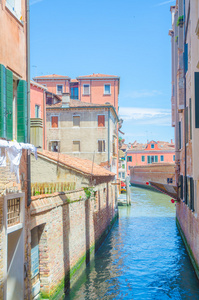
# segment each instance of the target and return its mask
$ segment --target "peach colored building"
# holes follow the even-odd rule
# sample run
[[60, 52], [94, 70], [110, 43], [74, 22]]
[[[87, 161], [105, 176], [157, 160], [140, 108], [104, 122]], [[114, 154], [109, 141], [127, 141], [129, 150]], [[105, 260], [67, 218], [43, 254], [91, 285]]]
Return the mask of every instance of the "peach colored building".
[[135, 166], [141, 166], [150, 164], [155, 163], [174, 163], [175, 161], [175, 146], [173, 142], [171, 140], [171, 143], [158, 141], [159, 142], [153, 141], [151, 141], [146, 144], [133, 143], [130, 148], [126, 152], [126, 169], [127, 175], [130, 175], [130, 169]]
[[[29, 237], [27, 228], [28, 220], [28, 206], [30, 203], [30, 169], [30, 165], [27, 153], [28, 150], [22, 149], [22, 145], [27, 148], [28, 144], [20, 144], [29, 142], [28, 92], [28, 53], [29, 46], [27, 36], [29, 32], [29, 12], [28, 1], [22, 0], [18, 1], [2, 0], [0, 2], [0, 153], [1, 157], [0, 170], [0, 253], [0, 299], [13, 300], [29, 299], [31, 292], [30, 281], [31, 283], [30, 266], [30, 247], [28, 247]], [[9, 158], [8, 152], [12, 146], [12, 155], [14, 150], [19, 152], [21, 159], [18, 157], [18, 164]], [[14, 166], [15, 172], [11, 172], [11, 168], [10, 164]], [[3, 157], [6, 160], [2, 163]], [[13, 140], [17, 142], [9, 142]]]
[[49, 92], [51, 92], [62, 97], [62, 93], [70, 93], [70, 77], [66, 76], [65, 76], [54, 74], [50, 75], [39, 76], [35, 77], [34, 80], [35, 81], [41, 85], [46, 86]]
[[31, 132], [30, 137], [32, 145], [33, 144], [37, 147], [42, 147], [40, 148], [46, 149], [46, 92], [47, 88], [31, 80], [30, 85], [30, 122]]

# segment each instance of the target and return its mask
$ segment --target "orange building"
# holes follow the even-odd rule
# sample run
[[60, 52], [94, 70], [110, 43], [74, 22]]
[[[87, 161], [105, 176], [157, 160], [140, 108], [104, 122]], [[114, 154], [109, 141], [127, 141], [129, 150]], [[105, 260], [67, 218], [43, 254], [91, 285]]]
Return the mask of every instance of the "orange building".
[[141, 144], [134, 142], [126, 152], [126, 169], [127, 175], [130, 175], [130, 169], [135, 166], [139, 166], [146, 165], [154, 163], [171, 163], [175, 162], [175, 145], [171, 140], [171, 143], [167, 142], [159, 141], [158, 142], [154, 141], [151, 141], [145, 144]]

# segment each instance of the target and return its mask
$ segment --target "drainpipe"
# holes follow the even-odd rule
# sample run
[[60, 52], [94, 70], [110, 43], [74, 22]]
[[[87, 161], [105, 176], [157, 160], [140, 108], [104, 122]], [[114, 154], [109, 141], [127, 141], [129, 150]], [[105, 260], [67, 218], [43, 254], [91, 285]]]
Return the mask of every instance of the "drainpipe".
[[108, 165], [110, 165], [110, 107], [108, 107]]
[[46, 150], [46, 92], [47, 91], [43, 90], [43, 149]]
[[[28, 128], [27, 129], [27, 142], [30, 143], [30, 13], [29, 0], [27, 0], [26, 3], [26, 27], [26, 58], [27, 78], [27, 121], [28, 119], [27, 124]], [[27, 155], [27, 198], [28, 196], [27, 205], [29, 206], [31, 202], [31, 188], [30, 163], [30, 155]]]

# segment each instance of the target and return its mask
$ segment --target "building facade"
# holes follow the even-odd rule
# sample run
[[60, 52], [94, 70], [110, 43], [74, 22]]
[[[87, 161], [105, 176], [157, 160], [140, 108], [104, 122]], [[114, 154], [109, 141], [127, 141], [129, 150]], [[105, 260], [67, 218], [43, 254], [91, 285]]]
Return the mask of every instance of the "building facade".
[[30, 271], [28, 261], [28, 249], [27, 212], [30, 199], [29, 192], [29, 183], [30, 179], [29, 174], [29, 162], [26, 148], [29, 141], [28, 118], [28, 103], [27, 99], [28, 81], [28, 54], [29, 48], [27, 36], [29, 33], [29, 25], [27, 1], [23, 0], [14, 1], [2, 0], [0, 4], [0, 99], [0, 201], [0, 220], [1, 228], [0, 233], [0, 299], [15, 300], [27, 299], [30, 293], [29, 286]]
[[91, 160], [98, 164], [102, 163], [106, 163], [106, 166], [113, 172], [117, 173], [117, 164], [118, 160], [117, 149], [117, 130], [118, 116], [113, 106], [109, 105], [103, 105], [87, 103], [69, 99], [68, 95], [66, 95], [67, 103], [63, 97], [62, 102], [60, 102], [54, 105], [47, 105], [46, 123], [47, 129], [47, 142], [48, 150], [63, 153], [77, 157]]
[[199, 160], [198, 156], [199, 136], [199, 62], [198, 58], [199, 40], [199, 2], [195, 0], [191, 1], [187, 0], [183, 1], [179, 0], [176, 5], [171, 7], [172, 25], [172, 29], [168, 32], [171, 38], [172, 60], [172, 95], [171, 99], [172, 105], [172, 124], [175, 128], [176, 152], [176, 174], [178, 182], [178, 197], [179, 201], [176, 212], [177, 216], [177, 223], [194, 266], [198, 277], [199, 277], [198, 269], [199, 263], [199, 250], [198, 246], [199, 240], [198, 228], [199, 224], [198, 214], [199, 204]]
[[142, 166], [155, 163], [174, 163], [175, 161], [175, 146], [173, 142], [171, 140], [171, 143], [158, 141], [159, 142], [153, 141], [151, 141], [145, 144], [140, 144], [136, 142], [130, 145], [130, 148], [126, 150], [126, 169], [127, 175], [130, 175], [130, 169], [134, 167], [135, 166]]

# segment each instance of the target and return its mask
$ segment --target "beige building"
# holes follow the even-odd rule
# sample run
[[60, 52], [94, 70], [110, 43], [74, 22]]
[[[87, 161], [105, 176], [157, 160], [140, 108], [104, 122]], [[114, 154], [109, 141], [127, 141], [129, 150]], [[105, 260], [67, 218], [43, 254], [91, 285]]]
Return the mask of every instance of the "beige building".
[[172, 25], [172, 29], [168, 32], [171, 37], [172, 57], [172, 124], [175, 128], [176, 154], [176, 172], [178, 183], [178, 194], [179, 202], [177, 205], [177, 223], [181, 232], [197, 274], [199, 278], [198, 268], [199, 264], [199, 235], [198, 231], [199, 221], [198, 215], [199, 209], [199, 158], [198, 154], [199, 142], [199, 1], [195, 0], [177, 0], [176, 5], [171, 7]]
[[117, 129], [118, 117], [115, 108], [109, 104], [102, 105], [82, 102], [77, 100], [70, 100], [67, 94], [63, 94], [62, 101], [56, 104], [47, 105], [46, 110], [47, 145], [48, 150], [58, 152], [93, 161], [98, 164], [102, 163], [108, 167], [112, 172], [117, 173]]

